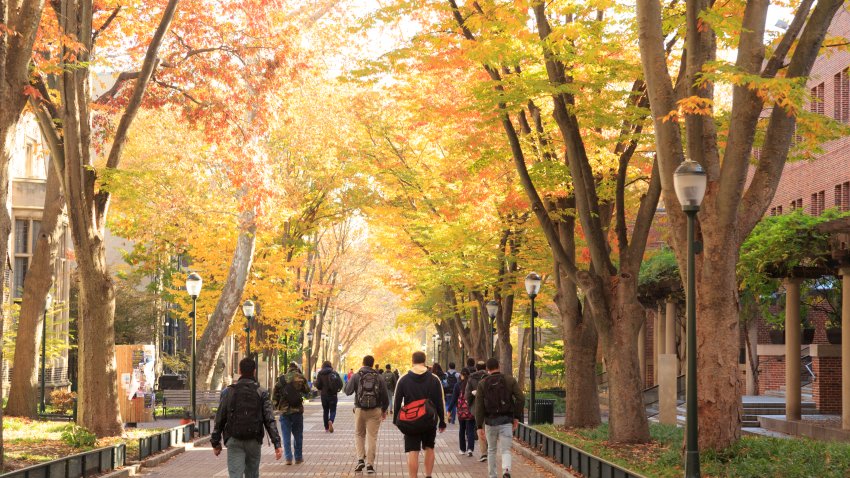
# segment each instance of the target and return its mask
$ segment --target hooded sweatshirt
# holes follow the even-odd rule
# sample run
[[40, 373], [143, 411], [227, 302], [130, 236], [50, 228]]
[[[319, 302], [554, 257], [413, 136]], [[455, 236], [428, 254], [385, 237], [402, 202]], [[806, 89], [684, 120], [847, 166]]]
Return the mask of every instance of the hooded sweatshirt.
[[336, 396], [336, 393], [332, 393], [330, 385], [330, 374], [334, 371], [332, 367], [324, 367], [317, 373], [316, 387], [321, 393], [321, 395], [326, 396]]
[[[439, 413], [439, 428], [446, 428], [445, 413], [445, 400], [443, 388], [441, 381], [427, 369], [426, 365], [420, 364], [415, 364], [407, 374], [401, 377], [396, 385], [393, 410], [401, 410], [404, 404], [410, 403], [425, 398], [429, 398], [436, 407]], [[393, 417], [394, 423], [397, 423], [399, 415], [397, 412]]]

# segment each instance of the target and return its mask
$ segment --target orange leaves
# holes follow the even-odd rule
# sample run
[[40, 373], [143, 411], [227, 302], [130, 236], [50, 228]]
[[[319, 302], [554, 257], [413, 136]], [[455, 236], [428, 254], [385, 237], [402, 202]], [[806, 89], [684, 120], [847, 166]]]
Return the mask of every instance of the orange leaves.
[[697, 96], [690, 96], [677, 101], [677, 109], [671, 111], [661, 119], [665, 122], [670, 121], [678, 121], [681, 116], [692, 115], [702, 115], [711, 116], [713, 113], [713, 101], [710, 99]]

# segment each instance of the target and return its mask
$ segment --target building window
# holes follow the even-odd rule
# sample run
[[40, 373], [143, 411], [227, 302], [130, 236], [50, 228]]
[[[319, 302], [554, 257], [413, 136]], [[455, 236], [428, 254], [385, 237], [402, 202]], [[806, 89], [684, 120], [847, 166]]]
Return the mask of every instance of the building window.
[[41, 221], [24, 218], [19, 218], [15, 220], [14, 229], [14, 245], [13, 255], [14, 259], [13, 268], [12, 296], [15, 300], [22, 298], [24, 282], [40, 231]]
[[802, 209], [802, 197], [797, 199], [790, 202], [790, 209], [791, 211], [795, 211], [797, 209]]
[[842, 211], [846, 211], [850, 210], [850, 182], [844, 182], [846, 183], [836, 184], [835, 187], [835, 207]]
[[823, 213], [824, 209], [824, 204], [825, 192], [821, 191], [811, 195], [810, 214], [817, 216]]
[[824, 114], [824, 83], [821, 83], [815, 87], [811, 89], [811, 96], [810, 111], [814, 113], [820, 114]]
[[777, 209], [778, 208], [774, 207], [770, 209], [770, 216], [776, 216], [777, 214]]
[[848, 70], [847, 68], [834, 76], [834, 118], [838, 121], [846, 123], [850, 122], [850, 77], [848, 77]]
[[783, 207], [780, 205], [778, 205], [777, 208], [777, 213], [778, 215], [782, 215], [783, 213]]

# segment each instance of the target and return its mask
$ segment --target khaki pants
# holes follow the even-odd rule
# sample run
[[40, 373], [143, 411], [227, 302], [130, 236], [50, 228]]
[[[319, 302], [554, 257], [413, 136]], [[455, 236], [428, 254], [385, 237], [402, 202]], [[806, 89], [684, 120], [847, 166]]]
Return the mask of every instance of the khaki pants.
[[382, 421], [382, 409], [379, 407], [372, 409], [366, 410], [359, 408], [355, 408], [355, 427], [356, 451], [358, 460], [365, 460], [367, 465], [374, 465], [376, 456], [376, 449], [378, 432]]

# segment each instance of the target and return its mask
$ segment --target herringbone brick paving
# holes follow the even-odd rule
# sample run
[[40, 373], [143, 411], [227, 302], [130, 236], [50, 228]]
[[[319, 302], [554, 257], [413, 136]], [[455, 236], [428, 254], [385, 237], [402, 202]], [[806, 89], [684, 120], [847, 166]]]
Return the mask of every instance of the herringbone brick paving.
[[[335, 434], [326, 433], [322, 425], [321, 406], [317, 399], [305, 405], [303, 454], [305, 462], [299, 465], [285, 465], [283, 461], [275, 461], [273, 450], [266, 440], [263, 447], [263, 457], [260, 471], [262, 477], [351, 477], [364, 475], [353, 471], [355, 464], [354, 439], [354, 424], [351, 398], [341, 396], [335, 426]], [[158, 467], [145, 470], [143, 476], [164, 478], [227, 477], [226, 450], [217, 458], [208, 445], [191, 449]], [[481, 449], [476, 448], [474, 458], [458, 455], [458, 425], [450, 425], [444, 434], [438, 434], [436, 444], [436, 462], [433, 478], [472, 478], [487, 477], [487, 464], [476, 461]], [[388, 418], [381, 426], [378, 442], [378, 453], [376, 467], [378, 477], [407, 477], [407, 469], [402, 436]], [[513, 454], [512, 478], [547, 478], [553, 476], [530, 464], [525, 458]], [[420, 465], [420, 477], [424, 477], [424, 466]]]

